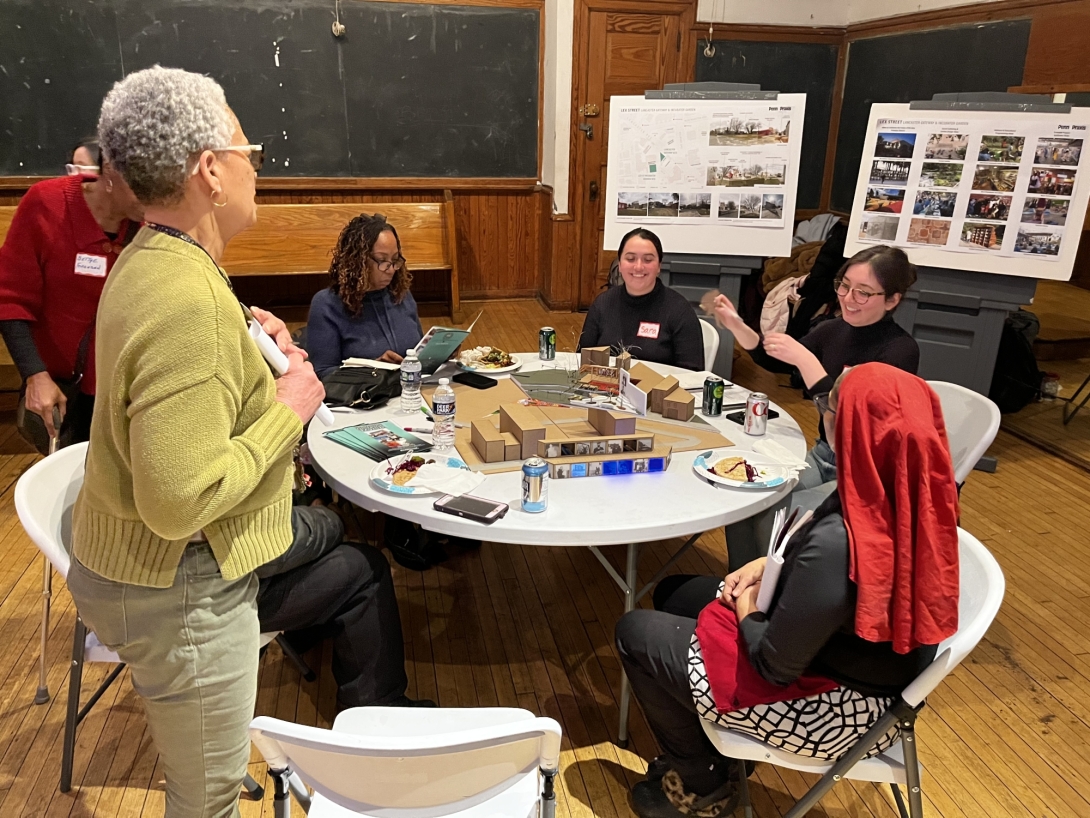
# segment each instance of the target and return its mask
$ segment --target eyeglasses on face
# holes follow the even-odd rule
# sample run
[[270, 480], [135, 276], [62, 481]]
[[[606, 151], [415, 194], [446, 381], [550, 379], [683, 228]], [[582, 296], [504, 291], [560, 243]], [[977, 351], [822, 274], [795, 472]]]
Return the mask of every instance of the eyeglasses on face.
[[234, 145], [219, 147], [207, 148], [213, 152], [226, 151], [232, 151], [247, 152], [249, 161], [255, 172], [259, 172], [263, 166], [264, 156], [264, 147], [260, 144], [255, 144], [251, 145]]
[[69, 163], [65, 165], [67, 175], [72, 176], [77, 176], [87, 174], [98, 174], [100, 170], [99, 166], [89, 166]]
[[824, 393], [813, 396], [813, 401], [817, 409], [821, 415], [830, 414], [835, 415], [836, 411], [835, 409], [830, 407], [829, 398], [829, 393]]
[[399, 256], [392, 259], [381, 259], [369, 254], [368, 257], [380, 272], [387, 272], [391, 270], [400, 268], [404, 261], [404, 258]]
[[866, 304], [871, 298], [885, 295], [885, 292], [871, 292], [857, 287], [853, 287], [841, 278], [834, 282], [838, 296], [846, 298], [850, 296], [855, 303], [862, 304]]

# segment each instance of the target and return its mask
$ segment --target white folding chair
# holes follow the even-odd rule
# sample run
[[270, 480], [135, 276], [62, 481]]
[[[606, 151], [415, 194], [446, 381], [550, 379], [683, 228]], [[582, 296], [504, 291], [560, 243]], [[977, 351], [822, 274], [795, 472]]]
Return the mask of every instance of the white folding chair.
[[[511, 708], [454, 708], [422, 709], [359, 707], [340, 712], [330, 730], [258, 716], [250, 725], [251, 739], [265, 757], [276, 786], [276, 818], [290, 818], [290, 791], [311, 818], [345, 818], [362, 815], [371, 818], [539, 818], [552, 818], [555, 814], [554, 779], [558, 771], [562, 727], [552, 718], [538, 718], [526, 710]], [[310, 796], [304, 783], [315, 790]]]
[[938, 381], [927, 381], [938, 396], [941, 404], [953, 461], [956, 481], [959, 486], [963, 484], [996, 437], [1000, 424], [1000, 412], [995, 403], [985, 396], [957, 384]]
[[[45, 557], [41, 651], [42, 674], [36, 704], [49, 699], [44, 676], [51, 592], [52, 568], [65, 580], [71, 564], [72, 509], [83, 482], [87, 443], [80, 443], [62, 449], [33, 465], [18, 480], [14, 495], [16, 511], [23, 528]], [[73, 640], [72, 660], [62, 752], [60, 792], [69, 792], [71, 785], [76, 728], [123, 670], [125, 666], [114, 651], [101, 644], [95, 634], [87, 629], [77, 611]], [[83, 666], [85, 662], [103, 662], [117, 664], [81, 710], [79, 705]], [[276, 638], [286, 653], [289, 647], [276, 631], [261, 634], [261, 648]], [[245, 788], [256, 798], [261, 798], [261, 789], [249, 777]], [[310, 671], [304, 664], [300, 670]]]
[[[800, 756], [768, 745], [758, 739], [701, 719], [705, 732], [721, 754], [730, 758], [765, 762], [799, 771], [821, 774], [822, 778], [794, 805], [784, 818], [801, 818], [842, 778], [890, 784], [902, 818], [923, 818], [922, 797], [914, 728], [917, 715], [924, 705], [925, 697], [975, 648], [996, 616], [1004, 595], [1005, 581], [1002, 571], [992, 554], [971, 534], [959, 528], [960, 589], [958, 630], [938, 647], [935, 659], [904, 691], [900, 698], [848, 752], [834, 763]], [[899, 728], [899, 740], [888, 750], [871, 758], [862, 758], [894, 724]], [[746, 818], [751, 818], [752, 811], [746, 778], [742, 776], [741, 791]], [[897, 784], [907, 785], [909, 805], [907, 809]]]
[[713, 371], [713, 367], [720, 345], [720, 337], [716, 328], [709, 322], [702, 319], [697, 319], [700, 321], [703, 341], [705, 365], [705, 370], [709, 371]]

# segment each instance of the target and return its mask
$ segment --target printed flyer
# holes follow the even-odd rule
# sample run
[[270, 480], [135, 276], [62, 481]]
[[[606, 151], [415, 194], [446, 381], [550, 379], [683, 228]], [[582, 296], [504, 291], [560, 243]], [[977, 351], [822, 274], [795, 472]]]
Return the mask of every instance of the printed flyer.
[[[1070, 266], [1081, 235], [1088, 188], [1084, 143], [1089, 137], [1090, 109], [1073, 109], [1070, 115], [966, 111], [912, 111], [903, 105], [875, 105], [872, 114], [849, 231], [849, 246], [884, 243], [927, 252], [923, 262], [910, 252], [914, 261], [938, 266], [1053, 278], [1070, 277]], [[935, 264], [933, 250], [952, 255]], [[1065, 260], [1069, 269], [1040, 272], [1042, 266], [1062, 267]], [[955, 259], [952, 254], [979, 257]]]
[[[646, 100], [641, 97], [615, 97], [611, 100], [609, 157], [607, 181], [607, 247], [612, 233], [622, 235], [635, 225], [645, 225], [665, 236], [675, 227], [694, 228], [714, 232], [732, 228], [784, 231], [792, 229], [805, 95], [783, 94], [775, 100]], [[735, 250], [736, 254], [757, 252], [753, 250]]]

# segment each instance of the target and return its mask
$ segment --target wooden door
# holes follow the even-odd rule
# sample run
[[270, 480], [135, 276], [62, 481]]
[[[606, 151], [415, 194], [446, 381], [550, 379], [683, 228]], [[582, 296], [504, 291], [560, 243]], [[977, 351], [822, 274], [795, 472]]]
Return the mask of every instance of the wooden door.
[[[683, 35], [694, 6], [688, 3], [604, 3], [599, 0], [585, 0], [580, 20], [585, 37], [577, 37], [576, 58], [575, 115], [573, 119], [575, 216], [579, 227], [580, 252], [577, 301], [580, 309], [588, 308], [607, 280], [610, 265], [616, 256], [616, 249], [603, 249], [609, 106], [612, 95], [642, 95], [646, 90], [662, 88], [665, 83], [681, 81], [687, 76], [682, 55]], [[591, 138], [584, 129], [588, 126], [593, 129]]]

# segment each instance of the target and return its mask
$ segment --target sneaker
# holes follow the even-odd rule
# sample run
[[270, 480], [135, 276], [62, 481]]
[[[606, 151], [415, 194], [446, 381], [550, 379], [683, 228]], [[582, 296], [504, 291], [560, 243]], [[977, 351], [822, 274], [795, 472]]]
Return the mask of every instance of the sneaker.
[[427, 551], [424, 532], [418, 529], [414, 529], [413, 534], [408, 541], [401, 542], [387, 540], [385, 544], [396, 562], [407, 569], [424, 572], [433, 566], [433, 561]]
[[686, 815], [698, 818], [726, 818], [734, 812], [738, 805], [740, 797], [736, 783], [728, 781], [712, 793], [702, 797], [687, 791], [679, 775], [670, 769], [660, 781], [645, 780], [636, 784], [631, 793], [632, 808], [639, 818], [681, 818]]

